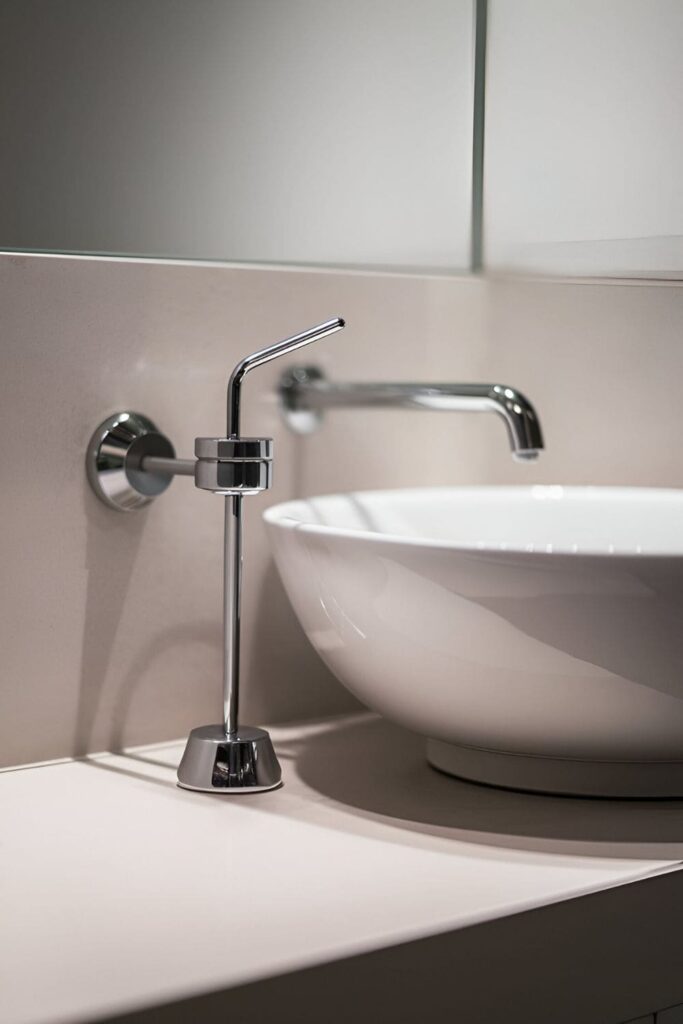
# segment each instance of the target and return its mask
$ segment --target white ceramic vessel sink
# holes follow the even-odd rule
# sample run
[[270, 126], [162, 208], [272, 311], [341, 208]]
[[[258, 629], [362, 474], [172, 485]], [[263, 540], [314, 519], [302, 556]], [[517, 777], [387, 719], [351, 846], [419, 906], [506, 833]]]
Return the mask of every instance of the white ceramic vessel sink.
[[273, 507], [265, 513], [279, 571], [294, 608], [312, 644], [336, 676], [367, 705], [428, 738], [429, 762], [444, 771], [499, 785], [578, 794], [630, 796], [683, 796], [683, 490], [545, 487], [459, 488], [354, 493], [291, 502]]

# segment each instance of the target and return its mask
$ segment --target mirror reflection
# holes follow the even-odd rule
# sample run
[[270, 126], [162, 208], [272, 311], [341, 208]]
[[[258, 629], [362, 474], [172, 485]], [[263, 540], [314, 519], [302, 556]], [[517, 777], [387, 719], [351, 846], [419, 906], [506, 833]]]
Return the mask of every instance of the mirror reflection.
[[5, 184], [0, 197], [0, 244], [2, 248], [146, 255], [246, 261], [463, 269], [469, 264], [473, 85], [473, 0], [218, 0], [3, 0], [0, 9], [0, 127], [5, 155]]
[[44, 0], [1, 0], [0, 10], [0, 128], [5, 156], [0, 204], [0, 248], [454, 272], [485, 270], [582, 276], [683, 278], [683, 4], [676, 0], [382, 0]]

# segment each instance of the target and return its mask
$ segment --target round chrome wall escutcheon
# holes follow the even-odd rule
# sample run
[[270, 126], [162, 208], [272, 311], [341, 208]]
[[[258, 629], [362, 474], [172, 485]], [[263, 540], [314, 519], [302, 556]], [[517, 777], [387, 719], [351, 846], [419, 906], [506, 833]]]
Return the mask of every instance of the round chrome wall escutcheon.
[[144, 415], [133, 412], [121, 412], [112, 415], [102, 422], [93, 433], [87, 449], [86, 468], [88, 479], [95, 494], [109, 507], [121, 511], [131, 511], [146, 506], [157, 496], [165, 491], [172, 481], [172, 476], [142, 471], [142, 460], [149, 456], [175, 459], [175, 451], [169, 439], [159, 431], [153, 422]]
[[235, 733], [227, 736], [223, 725], [211, 725], [197, 728], [191, 731], [178, 771], [178, 783], [181, 788], [204, 792], [225, 793], [238, 793], [261, 792], [279, 787], [281, 783], [281, 769], [274, 751], [271, 739], [267, 731], [252, 727], [240, 727]]

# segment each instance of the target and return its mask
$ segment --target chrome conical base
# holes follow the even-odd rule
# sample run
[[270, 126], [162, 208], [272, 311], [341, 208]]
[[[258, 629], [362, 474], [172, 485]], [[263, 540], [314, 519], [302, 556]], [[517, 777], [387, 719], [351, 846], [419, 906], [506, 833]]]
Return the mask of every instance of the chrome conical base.
[[228, 738], [222, 725], [211, 725], [194, 729], [190, 734], [178, 771], [178, 784], [183, 788], [198, 791], [219, 793], [256, 792], [274, 789], [281, 784], [281, 771], [268, 731], [251, 727], [243, 727]]

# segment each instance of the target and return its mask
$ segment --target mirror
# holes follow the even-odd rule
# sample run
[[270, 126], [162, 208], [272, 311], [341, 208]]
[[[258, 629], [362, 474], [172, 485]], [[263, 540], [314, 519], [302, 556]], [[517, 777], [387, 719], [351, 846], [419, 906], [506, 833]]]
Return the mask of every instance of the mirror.
[[585, 276], [683, 278], [683, 2], [676, 0], [370, 0], [3, 0], [0, 9], [0, 124], [5, 156], [0, 205], [0, 248], [444, 272], [479, 270]]
[[459, 270], [470, 267], [474, 0], [214, 0], [3, 0], [0, 9], [0, 123], [4, 154], [4, 184], [0, 194], [0, 248], [325, 265]]
[[683, 2], [676, 0], [489, 0], [487, 43], [484, 238], [485, 263], [489, 269], [585, 276], [683, 278]]

